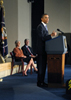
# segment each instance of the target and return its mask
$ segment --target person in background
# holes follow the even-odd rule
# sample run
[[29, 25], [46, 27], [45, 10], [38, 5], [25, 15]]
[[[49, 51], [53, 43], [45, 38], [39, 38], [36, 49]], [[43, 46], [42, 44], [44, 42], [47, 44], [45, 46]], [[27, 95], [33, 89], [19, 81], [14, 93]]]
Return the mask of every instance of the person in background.
[[37, 59], [37, 54], [33, 52], [33, 50], [29, 45], [29, 41], [30, 40], [26, 39], [24, 41], [24, 46], [21, 47], [22, 50], [24, 55], [28, 57], [34, 58], [33, 59], [35, 62]]
[[[30, 57], [25, 56], [20, 48], [20, 41], [16, 40], [15, 43], [16, 46], [13, 51], [14, 51], [15, 56], [16, 61], [20, 61], [22, 57], [23, 59], [23, 61], [28, 63], [24, 72], [25, 76], [27, 76], [27, 71], [31, 65], [33, 66], [35, 71], [37, 71], [39, 70], [35, 67], [33, 59]], [[16, 59], [18, 56], [19, 58], [20, 59]]]

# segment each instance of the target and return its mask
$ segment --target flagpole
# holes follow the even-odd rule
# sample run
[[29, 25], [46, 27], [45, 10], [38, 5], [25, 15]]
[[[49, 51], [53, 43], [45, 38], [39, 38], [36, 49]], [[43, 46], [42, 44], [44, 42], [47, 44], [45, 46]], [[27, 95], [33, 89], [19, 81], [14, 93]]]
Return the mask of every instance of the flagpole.
[[[2, 6], [3, 8], [3, 0], [0, 0], [0, 11]], [[1, 59], [3, 62], [4, 64], [5, 62], [5, 61], [2, 55], [0, 54]], [[4, 80], [0, 78], [0, 82], [2, 82]], [[2, 43], [5, 43], [3, 41], [2, 39]], [[1, 23], [0, 22], [0, 24], [1, 24]]]
[[3, 2], [4, 4], [3, 0], [0, 0], [0, 5], [3, 9], [3, 15], [5, 18], [5, 7], [4, 9]]
[[5, 25], [5, 9], [3, 5], [4, 1], [3, 3], [3, 0], [0, 0], [0, 50], [1, 48], [0, 53], [0, 58], [1, 58], [0, 62], [1, 62], [5, 63], [6, 57], [7, 59], [9, 55], [8, 54], [8, 50], [7, 37], [7, 33]]
[[[5, 15], [3, 3], [3, 0], [0, 0], [0, 11], [2, 7], [4, 14]], [[5, 63], [5, 62], [4, 58], [1, 53], [0, 51], [0, 57], [1, 59], [0, 60], [4, 61], [2, 62]], [[3, 39], [5, 38], [0, 38], [2, 40], [1, 44], [4, 44], [4, 40]], [[0, 27], [1, 29], [1, 33], [3, 30], [3, 28]], [[1, 19], [0, 20], [2, 19], [0, 16]], [[1, 25], [1, 21], [0, 23]]]

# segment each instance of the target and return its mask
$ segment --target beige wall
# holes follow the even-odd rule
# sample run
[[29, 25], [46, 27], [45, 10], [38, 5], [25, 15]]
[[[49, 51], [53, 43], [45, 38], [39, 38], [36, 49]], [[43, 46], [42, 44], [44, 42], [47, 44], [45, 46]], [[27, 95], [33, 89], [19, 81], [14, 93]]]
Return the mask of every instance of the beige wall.
[[45, 0], [44, 7], [45, 14], [46, 13], [48, 13], [50, 18], [49, 25], [48, 23], [49, 33], [51, 33], [54, 29], [56, 31], [57, 28], [61, 29], [63, 32], [70, 32], [70, 2], [71, 0]]
[[7, 31], [7, 33], [8, 37], [7, 35], [8, 41], [8, 48], [9, 52], [13, 50], [14, 46], [14, 42], [17, 38], [18, 40], [18, 15], [17, 17], [18, 13], [18, 9], [17, 11], [18, 7], [18, 1], [16, 0], [4, 0], [5, 14], [5, 20]]
[[18, 0], [18, 38], [21, 42], [21, 47], [23, 45], [25, 37], [26, 39], [27, 37], [30, 41], [30, 46], [31, 44], [31, 3], [27, 3], [27, 0]]
[[[9, 52], [12, 51], [13, 47], [14, 49], [14, 42], [17, 38], [18, 39], [21, 41], [21, 47], [23, 44], [23, 42], [25, 38], [28, 38], [30, 41], [30, 46], [31, 44], [31, 3], [27, 3], [27, 0], [4, 0], [5, 11], [6, 13], [5, 19], [7, 31], [8, 37], [8, 46]], [[50, 34], [54, 29], [56, 31], [57, 28], [60, 28], [62, 31], [67, 32], [71, 32], [71, 0], [45, 0], [44, 7], [45, 14], [46, 13], [48, 13], [50, 17], [50, 20], [48, 26]]]
[[21, 42], [21, 47], [23, 44], [23, 42], [25, 38], [28, 38], [30, 41], [30, 46], [31, 44], [31, 3], [28, 3], [27, 0], [4, 0], [5, 14], [6, 12], [5, 20], [7, 31], [8, 38], [7, 36], [8, 40], [8, 46], [9, 52], [12, 51], [15, 46], [14, 44], [15, 40], [19, 39]]

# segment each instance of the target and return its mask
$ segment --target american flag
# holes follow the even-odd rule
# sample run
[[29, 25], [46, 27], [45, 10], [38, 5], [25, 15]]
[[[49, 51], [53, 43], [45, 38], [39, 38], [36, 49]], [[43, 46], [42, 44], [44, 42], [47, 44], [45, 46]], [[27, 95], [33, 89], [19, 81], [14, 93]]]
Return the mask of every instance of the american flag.
[[4, 12], [4, 8], [1, 4], [0, 7], [0, 54], [3, 55], [1, 56], [5, 58], [6, 57], [8, 53], [8, 49], [7, 38], [7, 33], [5, 25], [5, 19]]

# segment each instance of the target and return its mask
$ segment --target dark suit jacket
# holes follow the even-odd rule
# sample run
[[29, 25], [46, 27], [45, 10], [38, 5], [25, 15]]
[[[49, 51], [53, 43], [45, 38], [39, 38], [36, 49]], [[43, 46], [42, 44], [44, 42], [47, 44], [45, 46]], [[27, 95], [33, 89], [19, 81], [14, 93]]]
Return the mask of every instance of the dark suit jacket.
[[45, 41], [51, 39], [51, 35], [48, 35], [48, 32], [42, 23], [40, 23], [37, 28], [37, 45], [36, 50], [37, 48], [37, 54], [41, 54], [39, 55], [45, 54]]
[[[23, 52], [24, 55], [28, 57], [30, 56], [28, 55], [31, 55], [29, 51], [27, 49], [25, 44], [24, 46], [21, 47], [23, 48], [21, 48]], [[33, 51], [31, 47], [29, 46], [28, 46], [30, 50], [33, 55], [36, 55]]]

